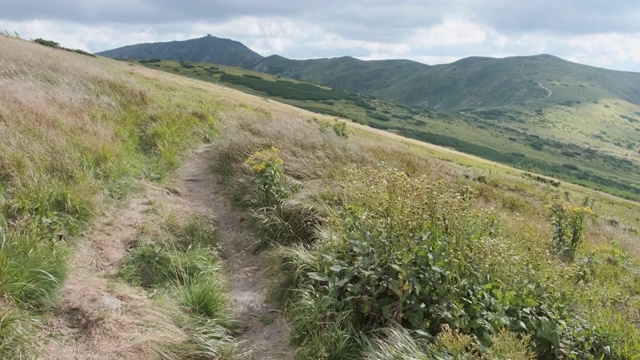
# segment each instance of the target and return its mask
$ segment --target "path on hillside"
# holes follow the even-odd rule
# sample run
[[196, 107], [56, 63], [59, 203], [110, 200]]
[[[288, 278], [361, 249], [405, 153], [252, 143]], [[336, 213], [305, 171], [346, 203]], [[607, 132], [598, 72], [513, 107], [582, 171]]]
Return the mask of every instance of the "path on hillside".
[[175, 195], [166, 189], [144, 182], [140, 191], [121, 208], [108, 205], [85, 235], [74, 240], [74, 253], [69, 257], [68, 276], [61, 288], [55, 303], [53, 316], [44, 322], [38, 346], [38, 359], [57, 360], [150, 359], [159, 347], [186, 342], [186, 337], [174, 323], [170, 313], [157, 305], [148, 293], [141, 289], [114, 278], [120, 263], [144, 226], [145, 219], [157, 203], [174, 202]]
[[74, 241], [74, 252], [69, 260], [69, 274], [59, 293], [53, 316], [44, 323], [38, 346], [39, 359], [54, 360], [91, 360], [124, 359], [140, 360], [157, 358], [157, 350], [165, 346], [177, 345], [187, 341], [187, 337], [174, 323], [172, 311], [154, 300], [153, 294], [128, 284], [114, 277], [123, 258], [142, 232], [149, 231], [145, 224], [156, 219], [149, 216], [162, 207], [180, 215], [203, 212], [217, 218], [222, 242], [222, 254], [228, 267], [229, 295], [234, 313], [242, 331], [239, 340], [251, 359], [290, 359], [292, 353], [288, 345], [288, 327], [284, 316], [267, 304], [265, 295], [266, 277], [265, 273], [266, 261], [262, 255], [256, 255], [250, 250], [252, 239], [243, 226], [241, 215], [231, 209], [210, 169], [213, 161], [211, 145], [199, 148], [177, 173], [179, 179], [176, 185], [164, 187], [144, 182], [141, 189], [123, 208], [107, 207], [86, 235]]
[[200, 207], [202, 211], [210, 212], [217, 220], [222, 241], [223, 252], [228, 270], [229, 294], [235, 315], [243, 331], [239, 339], [251, 353], [251, 358], [256, 360], [279, 359], [288, 359], [292, 357], [288, 342], [289, 327], [283, 315], [266, 302], [266, 288], [268, 281], [265, 273], [267, 266], [265, 257], [252, 251], [253, 240], [249, 232], [244, 228], [241, 215], [232, 209], [211, 169], [213, 162], [213, 147], [204, 145], [196, 151], [192, 160], [180, 171], [184, 185], [184, 196], [187, 201]]
[[524, 69], [527, 64], [525, 63], [521, 65], [520, 73], [525, 81], [532, 81], [534, 82], [541, 88], [547, 92], [547, 94], [541, 98], [529, 100], [524, 102], [524, 104], [527, 104], [532, 102], [544, 100], [552, 96], [553, 95], [553, 91], [549, 88], [545, 87], [540, 81], [533, 80], [524, 75]]

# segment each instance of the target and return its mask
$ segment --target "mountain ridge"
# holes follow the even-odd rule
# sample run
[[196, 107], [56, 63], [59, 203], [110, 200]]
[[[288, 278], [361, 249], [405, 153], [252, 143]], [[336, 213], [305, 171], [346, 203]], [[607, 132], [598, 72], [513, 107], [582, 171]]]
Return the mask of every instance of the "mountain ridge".
[[506, 106], [525, 107], [544, 107], [617, 98], [640, 106], [640, 73], [604, 69], [572, 62], [547, 54], [498, 58], [475, 56], [464, 58], [448, 64], [429, 65], [406, 59], [380, 60], [362, 60], [349, 56], [300, 60], [289, 59], [279, 55], [262, 56], [239, 42], [208, 35], [201, 38], [178, 41], [131, 45], [98, 53], [100, 55], [114, 58], [144, 60], [155, 59], [212, 63], [237, 67], [310, 82], [341, 89], [358, 94], [377, 97], [410, 105], [445, 110], [481, 109]]

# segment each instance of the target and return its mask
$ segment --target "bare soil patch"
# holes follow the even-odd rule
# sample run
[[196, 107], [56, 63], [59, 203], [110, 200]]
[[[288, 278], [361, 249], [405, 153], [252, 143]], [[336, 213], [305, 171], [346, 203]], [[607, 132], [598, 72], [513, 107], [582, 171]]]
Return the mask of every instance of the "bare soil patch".
[[171, 309], [165, 308], [146, 291], [126, 284], [114, 277], [120, 263], [142, 229], [142, 225], [154, 206], [159, 204], [178, 214], [203, 213], [214, 216], [217, 220], [228, 271], [229, 295], [234, 314], [241, 328], [240, 340], [252, 359], [291, 359], [288, 337], [289, 330], [284, 316], [266, 303], [266, 260], [251, 251], [252, 238], [244, 228], [241, 215], [232, 210], [211, 170], [213, 149], [209, 146], [203, 146], [197, 150], [178, 173], [177, 185], [164, 188], [149, 184], [122, 209], [113, 208], [105, 210], [93, 229], [79, 239], [70, 263], [69, 275], [54, 306], [56, 314], [44, 324], [42, 340], [39, 345], [40, 359], [144, 359], [157, 358], [158, 350], [163, 346], [185, 342], [186, 336], [171, 320]]

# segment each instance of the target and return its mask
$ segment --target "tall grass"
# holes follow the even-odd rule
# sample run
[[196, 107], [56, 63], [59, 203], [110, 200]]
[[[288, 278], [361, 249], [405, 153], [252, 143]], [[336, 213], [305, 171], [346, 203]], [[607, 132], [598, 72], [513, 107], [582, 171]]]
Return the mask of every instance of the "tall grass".
[[152, 220], [138, 240], [138, 246], [130, 251], [119, 270], [119, 276], [133, 284], [141, 286], [180, 306], [185, 312], [174, 316], [174, 322], [187, 336], [187, 341], [157, 350], [167, 358], [196, 359], [205, 358], [228, 359], [238, 358], [243, 355], [234, 339], [232, 331], [234, 326], [230, 314], [221, 262], [217, 250], [219, 236], [212, 219], [203, 215], [193, 214], [178, 219], [174, 214], [170, 214], [165, 218]]
[[32, 349], [25, 346], [25, 344], [34, 340], [34, 332], [38, 325], [32, 317], [27, 314], [13, 310], [0, 309], [0, 353], [4, 358], [11, 359], [24, 359], [33, 357], [35, 355]]
[[[602, 251], [602, 246], [612, 242], [605, 236], [615, 229], [598, 220], [597, 205], [592, 218], [580, 223], [582, 241], [571, 248], [576, 260], [572, 263], [554, 249], [553, 224], [544, 205], [561, 195], [559, 191], [514, 174], [465, 167], [428, 158], [420, 149], [409, 149], [400, 144], [374, 142], [371, 134], [355, 133], [345, 140], [324, 129], [319, 123], [302, 119], [265, 117], [247, 113], [246, 118], [224, 119], [216, 166], [237, 205], [245, 209], [250, 218], [270, 212], [276, 220], [250, 222], [266, 243], [276, 245], [269, 255], [273, 262], [271, 296], [285, 307], [293, 324], [292, 338], [299, 358], [512, 358], [516, 359], [549, 358], [631, 358], [639, 352], [634, 280], [640, 268], [631, 246]], [[279, 195], [278, 204], [294, 203], [292, 220], [277, 212], [271, 212], [258, 199], [263, 175], [242, 164], [256, 152], [277, 146], [282, 163], [277, 180], [292, 185], [294, 190]], [[313, 231], [296, 231], [297, 239], [280, 231], [306, 221], [314, 223]], [[608, 204], [608, 211], [619, 208], [606, 197], [580, 189], [576, 190]], [[293, 201], [301, 195], [307, 201]], [[624, 322], [622, 313], [631, 318]], [[578, 196], [564, 188], [571, 197]]]
[[[133, 190], [140, 179], [159, 181], [177, 167], [184, 152], [195, 144], [212, 139], [217, 124], [215, 115], [221, 108], [221, 104], [195, 89], [175, 92], [181, 85], [170, 85], [134, 72], [127, 65], [44, 47], [30, 42], [0, 35], [0, 135], [3, 139], [0, 146], [0, 298], [7, 299], [15, 307], [34, 313], [45, 311], [47, 299], [51, 298], [64, 280], [66, 272], [66, 255], [75, 235], [88, 225], [104, 203], [123, 199]], [[0, 357], [9, 354], [0, 349]]]

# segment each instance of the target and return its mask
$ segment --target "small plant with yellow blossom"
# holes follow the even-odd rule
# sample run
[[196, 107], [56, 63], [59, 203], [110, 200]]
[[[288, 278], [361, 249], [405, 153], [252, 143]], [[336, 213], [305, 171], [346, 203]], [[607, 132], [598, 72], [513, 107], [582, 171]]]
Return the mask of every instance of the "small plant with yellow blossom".
[[249, 169], [253, 176], [256, 193], [254, 200], [258, 206], [279, 206], [289, 194], [289, 190], [286, 184], [286, 180], [284, 172], [284, 161], [280, 156], [280, 152], [277, 147], [273, 146], [271, 148], [261, 151], [257, 151], [246, 159], [245, 164]]
[[553, 248], [567, 260], [574, 261], [577, 249], [582, 242], [585, 230], [585, 224], [586, 216], [592, 214], [592, 209], [588, 206], [576, 206], [569, 203], [556, 201], [549, 206], [550, 214], [550, 220], [553, 227]]

